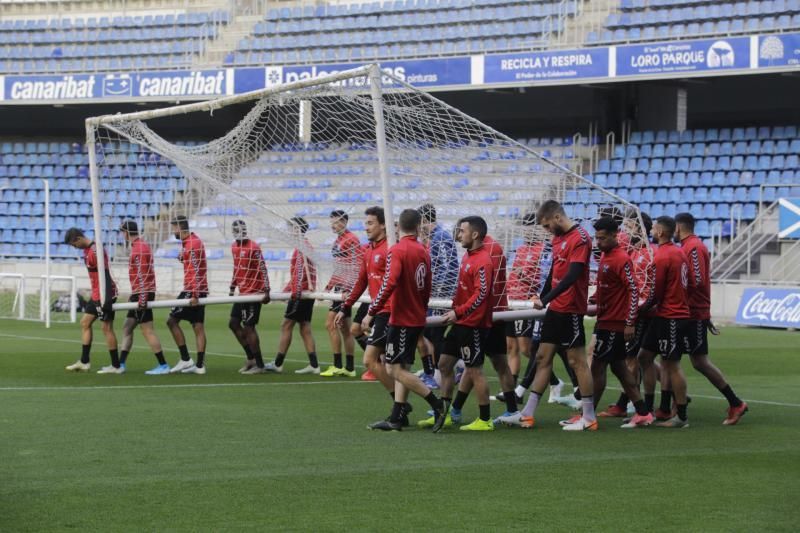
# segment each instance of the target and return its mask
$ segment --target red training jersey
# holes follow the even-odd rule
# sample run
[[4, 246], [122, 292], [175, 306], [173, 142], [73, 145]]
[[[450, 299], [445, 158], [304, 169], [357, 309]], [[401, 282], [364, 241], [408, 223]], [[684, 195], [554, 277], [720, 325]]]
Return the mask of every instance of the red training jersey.
[[688, 259], [689, 271], [689, 284], [691, 289], [689, 293], [689, 305], [691, 318], [697, 320], [708, 320], [712, 317], [710, 312], [711, 302], [710, 257], [709, 251], [701, 239], [694, 234], [681, 240], [681, 247]]
[[333, 259], [333, 273], [325, 290], [330, 290], [335, 287], [339, 287], [348, 290], [354, 285], [360, 264], [360, 260], [361, 244], [357, 236], [349, 230], [345, 230], [342, 234], [338, 235], [332, 247], [331, 251]]
[[238, 286], [240, 295], [255, 294], [265, 294], [269, 292], [270, 288], [267, 266], [264, 260], [260, 246], [254, 241], [250, 239], [237, 240], [232, 243], [231, 250], [233, 258], [233, 276], [230, 286], [232, 290]]
[[497, 311], [502, 311], [507, 310], [508, 306], [507, 287], [507, 280], [506, 276], [507, 262], [502, 245], [487, 234], [483, 241], [483, 247], [486, 248], [492, 262], [493, 272], [492, 278], [493, 282], [492, 295], [493, 293], [493, 309]]
[[587, 310], [590, 258], [592, 251], [591, 239], [585, 230], [577, 224], [562, 235], [554, 236], [552, 240], [552, 251], [553, 263], [551, 269], [551, 290], [555, 288], [567, 274], [571, 263], [579, 263], [585, 265], [581, 276], [567, 289], [550, 302], [549, 309], [556, 312], [584, 315]]
[[[290, 279], [283, 291], [292, 293], [295, 297], [299, 297], [301, 292], [311, 290], [316, 286], [316, 267], [313, 261], [305, 256], [305, 254], [298, 249], [294, 249], [290, 264]], [[304, 244], [306, 249], [311, 250], [311, 244], [305, 239]]]
[[655, 258], [655, 288], [654, 297], [657, 307], [654, 316], [669, 319], [686, 319], [690, 317], [688, 302], [689, 298], [688, 291], [689, 284], [688, 280], [689, 268], [687, 259], [683, 251], [671, 242], [659, 245]]
[[[95, 302], [100, 300], [100, 296], [99, 276], [95, 242], [91, 242], [90, 246], [83, 250], [84, 262], [87, 268], [89, 275], [91, 287], [91, 297]], [[115, 298], [118, 294], [116, 284], [111, 276], [108, 257], [107, 253], [103, 253], [104, 257], [106, 297]]]
[[188, 237], [182, 241], [182, 248], [178, 259], [183, 263], [184, 271], [184, 291], [191, 292], [193, 297], [197, 297], [201, 293], [208, 294], [207, 268], [206, 257], [204, 246], [201, 240], [193, 232]]
[[633, 326], [636, 321], [638, 310], [638, 291], [631, 260], [624, 248], [617, 246], [611, 250], [602, 254], [598, 265], [597, 278], [597, 287], [594, 296], [597, 303], [597, 325], [598, 329], [610, 331], [623, 331], [625, 326]]
[[[365, 289], [368, 289], [370, 298], [374, 300], [379, 292], [386, 269], [386, 258], [388, 246], [385, 238], [377, 243], [371, 242], [363, 247], [362, 263], [357, 280], [345, 303], [345, 308], [351, 308], [363, 293]], [[389, 312], [388, 308], [384, 307], [383, 309], [377, 309], [375, 314], [384, 314]]]
[[515, 300], [527, 300], [537, 293], [541, 290], [541, 270], [540, 265], [545, 248], [543, 241], [538, 243], [526, 244], [521, 246], [517, 249], [510, 273], [508, 277], [508, 288], [507, 292], [510, 299]]
[[156, 281], [154, 269], [153, 255], [150, 246], [143, 240], [138, 237], [131, 242], [131, 247], [129, 261], [129, 276], [132, 294], [138, 295], [140, 305], [144, 304], [147, 300], [147, 293], [156, 293]]
[[426, 323], [427, 307], [430, 297], [432, 284], [431, 261], [427, 248], [416, 240], [416, 236], [404, 236], [400, 241], [389, 249], [386, 260], [386, 271], [377, 295], [367, 311], [370, 316], [374, 316], [384, 309], [390, 300], [390, 325], [405, 327], [424, 327]]
[[453, 308], [457, 316], [456, 324], [473, 328], [492, 328], [493, 306], [495, 299], [492, 293], [494, 287], [490, 280], [494, 278], [493, 261], [485, 244], [479, 248], [468, 252], [463, 256], [459, 274], [456, 292], [453, 302]]

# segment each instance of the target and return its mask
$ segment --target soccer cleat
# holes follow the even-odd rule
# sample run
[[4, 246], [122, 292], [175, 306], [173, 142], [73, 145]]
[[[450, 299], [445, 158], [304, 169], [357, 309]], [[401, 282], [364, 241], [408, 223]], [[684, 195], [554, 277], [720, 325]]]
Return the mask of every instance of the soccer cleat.
[[91, 366], [90, 363], [83, 363], [79, 360], [72, 364], [65, 367], [65, 370], [75, 372], [88, 372]]
[[563, 427], [577, 423], [582, 417], [582, 415], [581, 414], [577, 414], [566, 420], [561, 420], [559, 421], [559, 425]]
[[469, 424], [461, 426], [459, 429], [462, 431], [494, 431], [494, 425], [490, 419], [485, 421], [477, 417], [474, 421]]
[[434, 376], [422, 373], [424, 374], [421, 377], [422, 382], [431, 390], [435, 390], [439, 389], [439, 385], [435, 380]]
[[567, 396], [556, 398], [556, 403], [566, 406], [574, 410], [579, 410], [583, 407], [581, 401], [575, 398], [574, 395]]
[[170, 369], [170, 373], [181, 373], [185, 369], [190, 368], [195, 366], [194, 360], [190, 359], [186, 361], [180, 360], [175, 366]]
[[575, 422], [564, 426], [561, 428], [565, 431], [597, 431], [599, 427], [597, 420], [588, 421], [581, 417]]
[[205, 366], [201, 367], [197, 367], [196, 365], [192, 365], [191, 367], [185, 368], [180, 372], [183, 374], [193, 374], [204, 375], [208, 372]]
[[458, 409], [451, 407], [448, 414], [451, 418], [453, 423], [458, 424], [460, 424], [462, 420], [462, 413], [461, 409]]
[[447, 416], [450, 415], [450, 407], [451, 403], [448, 401], [442, 401], [443, 407], [442, 411], [437, 410], [439, 409], [434, 409], [434, 423], [432, 427], [432, 432], [437, 433], [443, 428], [446, 423], [448, 417], [450, 418], [452, 423], [452, 418]]
[[246, 364], [245, 366], [241, 367], [238, 371], [239, 374], [242, 374], [254, 367], [255, 365]]
[[[307, 365], [307, 366], [301, 369], [295, 371], [295, 374], [314, 374], [319, 375], [321, 371], [319, 367], [312, 367], [311, 365]], [[280, 371], [277, 372], [280, 373]]]
[[729, 407], [727, 416], [725, 420], [723, 421], [723, 425], [736, 425], [739, 421], [749, 409], [748, 405], [744, 401], [737, 407]]
[[266, 373], [266, 370], [257, 366], [254, 366], [249, 369], [243, 372], [241, 374], [248, 375], [262, 374]]
[[102, 368], [96, 372], [99, 374], [125, 374], [125, 369], [121, 367], [106, 366]]
[[501, 420], [499, 419], [502, 417], [510, 417], [518, 413], [520, 411], [512, 412], [514, 413], [507, 411], [501, 415], [493, 420], [493, 425], [498, 425], [502, 424]]
[[[429, 418], [418, 421], [417, 426], [421, 428], [429, 428], [433, 427], [436, 421], [434, 416], [430, 416]], [[444, 427], [452, 427], [454, 422], [452, 418], [452, 413], [448, 413], [444, 423]]]
[[[271, 373], [282, 373], [283, 371], [283, 365], [279, 366], [275, 365], [275, 363], [273, 362], [266, 362], [264, 368], [265, 371]], [[297, 374], [300, 371], [296, 371]]]
[[684, 428], [689, 426], [688, 420], [681, 420], [677, 415], [664, 421], [658, 422], [655, 425], [659, 427], [670, 428]]
[[522, 413], [518, 411], [519, 412], [514, 413], [509, 416], [502, 416], [498, 417], [497, 421], [502, 424], [510, 426], [518, 426], [524, 428], [533, 428], [535, 424], [534, 418], [522, 415]]
[[346, 368], [342, 369], [338, 369], [340, 370], [338, 374], [339, 376], [344, 377], [349, 377], [353, 378], [357, 377], [357, 375], [355, 369], [351, 370], [347, 370]]
[[370, 371], [372, 370], [367, 369], [361, 376], [361, 380], [370, 382], [377, 381], [377, 379], [375, 375]]
[[621, 408], [616, 404], [612, 404], [604, 411], [598, 413], [597, 417], [615, 417], [624, 418], [627, 414], [627, 409]]
[[343, 375], [340, 373], [344, 370], [336, 367], [332, 365], [325, 370], [318, 374], [322, 377], [333, 377]]
[[402, 422], [394, 422], [387, 420], [382, 420], [368, 425], [368, 429], [372, 430], [391, 431], [402, 431]]
[[126, 364], [124, 363], [120, 363], [120, 368], [123, 370], [123, 374], [126, 370]]
[[652, 413], [647, 413], [647, 415], [640, 415], [636, 414], [632, 417], [625, 423], [620, 426], [621, 428], [626, 429], [630, 429], [640, 427], [645, 427], [651, 425], [655, 419]]
[[[501, 392], [497, 394], [489, 397], [490, 401], [506, 402], [505, 401], [505, 397], [503, 392]], [[521, 396], [516, 396], [517, 403], [518, 405], [523, 403], [523, 397]]]
[[675, 416], [677, 416], [676, 415], [668, 411], [664, 411], [659, 408], [660, 409], [656, 409], [655, 414], [654, 412], [655, 418], [659, 421], [664, 421], [669, 420]]
[[559, 403], [558, 400], [561, 396], [562, 390], [565, 383], [559, 379], [557, 385], [550, 385], [550, 392], [548, 400], [548, 403]]
[[150, 370], [144, 372], [147, 375], [164, 375], [170, 373], [170, 369], [169, 365], [165, 364], [163, 365], [159, 365]]

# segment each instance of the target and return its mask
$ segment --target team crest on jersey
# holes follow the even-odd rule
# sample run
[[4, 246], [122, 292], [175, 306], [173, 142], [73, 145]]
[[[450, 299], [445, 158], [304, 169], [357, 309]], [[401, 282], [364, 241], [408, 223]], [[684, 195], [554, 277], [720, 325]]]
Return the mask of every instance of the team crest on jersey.
[[562, 242], [561, 244], [561, 248], [563, 251], [566, 247], [567, 242], [566, 244], [566, 242]]
[[416, 269], [415, 273], [415, 277], [416, 285], [418, 290], [423, 290], [425, 287], [426, 276], [427, 270], [425, 263], [420, 263]]
[[608, 264], [604, 264], [603, 266], [603, 270], [604, 272], [608, 272], [609, 268], [609, 265]]
[[374, 261], [376, 264], [380, 262], [381, 256], [382, 255], [378, 254], [374, 256]]
[[468, 272], [470, 268], [471, 265], [468, 262], [465, 266], [465, 271]]
[[242, 257], [242, 258], [246, 256], [246, 252], [243, 250], [241, 251], [240, 252], [240, 257]]

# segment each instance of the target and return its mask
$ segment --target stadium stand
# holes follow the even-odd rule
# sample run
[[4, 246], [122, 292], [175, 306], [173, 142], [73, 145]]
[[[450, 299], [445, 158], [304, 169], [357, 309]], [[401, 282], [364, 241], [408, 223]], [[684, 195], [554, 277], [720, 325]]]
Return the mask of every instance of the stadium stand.
[[560, 2], [553, 0], [397, 0], [389, 2], [354, 3], [347, 5], [326, 5], [273, 9], [269, 10], [264, 20], [256, 24], [252, 35], [240, 41], [237, 50], [227, 55], [224, 64], [239, 65], [333, 61], [351, 61], [451, 55], [490, 51], [530, 49], [536, 45], [546, 44], [550, 34], [562, 31], [564, 17], [577, 14], [577, 1]]
[[187, 68], [192, 65], [193, 58], [202, 53], [207, 42], [217, 36], [220, 27], [229, 21], [228, 11], [218, 10], [210, 12], [197, 12], [170, 14], [154, 14], [131, 16], [110, 16], [43, 19], [5, 19], [0, 22], [0, 74], [71, 72], [150, 70]]
[[588, 44], [615, 42], [661, 40], [680, 38], [760, 32], [780, 31], [800, 28], [800, 0], [757, 0], [734, 2], [711, 0], [620, 0], [618, 12], [609, 14], [604, 24], [605, 30], [590, 32], [587, 36]]

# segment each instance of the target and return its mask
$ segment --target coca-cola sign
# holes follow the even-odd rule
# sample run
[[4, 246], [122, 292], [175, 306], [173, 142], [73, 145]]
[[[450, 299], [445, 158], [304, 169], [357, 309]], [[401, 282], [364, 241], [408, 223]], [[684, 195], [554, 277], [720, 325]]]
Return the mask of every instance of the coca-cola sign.
[[760, 288], [748, 288], [743, 292], [736, 319], [737, 323], [742, 324], [784, 328], [800, 328], [800, 289]]

